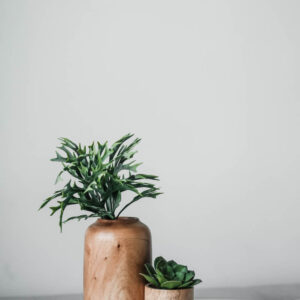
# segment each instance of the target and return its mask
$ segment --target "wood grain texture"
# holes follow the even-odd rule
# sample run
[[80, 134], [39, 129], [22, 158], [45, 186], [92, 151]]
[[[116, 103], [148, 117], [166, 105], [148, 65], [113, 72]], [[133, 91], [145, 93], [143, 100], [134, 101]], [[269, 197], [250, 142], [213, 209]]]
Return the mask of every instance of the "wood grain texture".
[[152, 288], [147, 285], [145, 287], [145, 300], [193, 300], [194, 298], [194, 290], [193, 288], [185, 289], [172, 290], [156, 289]]
[[85, 239], [84, 274], [84, 300], [144, 300], [144, 282], [139, 273], [144, 272], [144, 264], [151, 261], [151, 233], [147, 226], [142, 223], [136, 218], [121, 217], [117, 220], [98, 220], [87, 228]]

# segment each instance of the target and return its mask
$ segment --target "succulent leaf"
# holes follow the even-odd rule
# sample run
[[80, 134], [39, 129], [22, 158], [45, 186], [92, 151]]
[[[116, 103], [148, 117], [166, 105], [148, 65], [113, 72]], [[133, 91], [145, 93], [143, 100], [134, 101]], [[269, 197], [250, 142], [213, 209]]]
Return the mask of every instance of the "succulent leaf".
[[179, 265], [179, 264], [175, 266], [174, 269], [175, 272], [181, 272], [186, 273], [187, 271], [187, 267], [182, 265]]
[[193, 280], [192, 284], [193, 286], [202, 282], [202, 280], [198, 279], [194, 279], [196, 280]]
[[194, 271], [190, 271], [186, 273], [185, 276], [185, 281], [189, 281], [193, 279], [195, 275], [195, 272]]
[[187, 288], [193, 286], [193, 281], [188, 281], [183, 283], [178, 287], [181, 288]]
[[155, 287], [159, 287], [159, 284], [155, 278], [145, 274], [140, 273], [140, 275], [144, 277], [147, 281]]
[[162, 284], [167, 281], [168, 281], [165, 277], [163, 273], [158, 269], [156, 269], [156, 277], [160, 284]]
[[154, 268], [157, 269], [161, 263], [165, 264], [166, 263], [165, 259], [161, 256], [157, 257], [154, 261]]
[[147, 263], [146, 262], [145, 267], [148, 273], [149, 274], [154, 277], [155, 273], [155, 270], [151, 264]]
[[181, 284], [181, 281], [177, 281], [173, 280], [175, 281], [166, 281], [161, 284], [162, 289], [163, 288], [170, 289], [174, 289], [178, 288]]
[[182, 281], [183, 281], [185, 277], [185, 273], [183, 272], [176, 272], [175, 275], [176, 273], [175, 277], [177, 280]]

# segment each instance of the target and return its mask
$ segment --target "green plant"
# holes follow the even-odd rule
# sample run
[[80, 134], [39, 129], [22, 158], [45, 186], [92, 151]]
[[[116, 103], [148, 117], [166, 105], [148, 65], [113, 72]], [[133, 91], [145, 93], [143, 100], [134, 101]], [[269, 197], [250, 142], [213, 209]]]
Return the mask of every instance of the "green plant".
[[[47, 205], [51, 200], [58, 198], [62, 198], [57, 203], [58, 205], [50, 207], [52, 211], [51, 216], [60, 210], [59, 224], [61, 229], [63, 223], [76, 219], [80, 220], [94, 217], [98, 217], [104, 219], [117, 219], [126, 208], [133, 203], [145, 197], [156, 198], [160, 193], [158, 188], [151, 181], [159, 179], [156, 175], [137, 174], [137, 167], [142, 163], [136, 163], [132, 159], [136, 152], [132, 149], [141, 141], [138, 137], [129, 143], [128, 140], [133, 137], [133, 134], [127, 134], [109, 147], [106, 141], [103, 145], [100, 142], [94, 143], [88, 147], [79, 145], [66, 138], [60, 138], [61, 144], [58, 148], [65, 153], [64, 157], [56, 151], [56, 158], [50, 160], [62, 163], [63, 168], [57, 177], [56, 182], [60, 181], [61, 176], [64, 172], [68, 173], [71, 177], [69, 181], [62, 189], [55, 191], [53, 195], [46, 199], [41, 206], [40, 209]], [[71, 205], [79, 205], [82, 210], [93, 213], [88, 215], [86, 214], [71, 217], [63, 222], [63, 215], [66, 207]], [[121, 194], [126, 191], [132, 191], [135, 195], [132, 200], [117, 212], [116, 211], [120, 204], [121, 200]]]
[[195, 272], [190, 270], [184, 265], [177, 264], [174, 260], [166, 261], [163, 257], [159, 256], [154, 261], [154, 267], [150, 264], [144, 264], [148, 274], [141, 274], [150, 284], [153, 287], [161, 289], [175, 289], [190, 288], [193, 286], [202, 282], [200, 279], [194, 279], [195, 275]]

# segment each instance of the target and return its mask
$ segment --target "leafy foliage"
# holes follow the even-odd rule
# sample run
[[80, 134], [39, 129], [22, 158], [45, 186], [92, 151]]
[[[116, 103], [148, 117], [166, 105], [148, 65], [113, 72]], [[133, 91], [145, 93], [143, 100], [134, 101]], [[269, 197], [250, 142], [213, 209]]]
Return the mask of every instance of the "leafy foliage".
[[[57, 205], [50, 207], [52, 211], [51, 216], [60, 210], [59, 224], [61, 228], [63, 223], [67, 222], [74, 219], [87, 219], [93, 217], [98, 217], [104, 219], [117, 219], [126, 208], [133, 203], [145, 197], [155, 198], [160, 194], [159, 189], [151, 181], [159, 180], [157, 176], [137, 173], [137, 167], [142, 163], [137, 163], [132, 159], [137, 151], [132, 150], [140, 142], [139, 138], [134, 139], [130, 144], [129, 141], [133, 136], [133, 134], [127, 134], [109, 147], [106, 141], [103, 145], [100, 142], [94, 143], [87, 147], [83, 147], [66, 138], [60, 138], [61, 144], [58, 148], [62, 153], [56, 152], [56, 158], [51, 159], [51, 161], [60, 162], [63, 167], [57, 177], [56, 182], [60, 181], [61, 176], [64, 172], [68, 173], [71, 177], [69, 181], [62, 189], [55, 191], [53, 195], [46, 199], [41, 206], [40, 209], [47, 205], [51, 201], [58, 198]], [[92, 212], [89, 214], [85, 214], [69, 218], [63, 222], [63, 215], [66, 207], [71, 205], [79, 205], [82, 211]], [[126, 191], [130, 191], [134, 193], [133, 199], [116, 213], [121, 201], [121, 194]]]
[[190, 288], [193, 286], [202, 282], [200, 279], [194, 279], [195, 275], [195, 272], [190, 270], [184, 265], [177, 264], [174, 260], [166, 261], [163, 257], [159, 256], [154, 261], [154, 267], [150, 264], [144, 264], [148, 274], [141, 274], [150, 284], [152, 286], [156, 288], [163, 289], [175, 289]]

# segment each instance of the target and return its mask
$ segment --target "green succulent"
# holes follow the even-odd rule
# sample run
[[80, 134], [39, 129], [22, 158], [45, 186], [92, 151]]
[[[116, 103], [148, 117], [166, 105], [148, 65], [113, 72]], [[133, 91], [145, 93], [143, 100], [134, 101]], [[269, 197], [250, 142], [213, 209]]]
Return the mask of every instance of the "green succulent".
[[[102, 144], [99, 142], [84, 147], [66, 138], [60, 138], [61, 144], [58, 148], [62, 153], [56, 152], [56, 158], [50, 160], [62, 163], [62, 169], [57, 177], [56, 182], [60, 181], [62, 173], [66, 172], [71, 178], [63, 188], [54, 192], [54, 194], [46, 199], [41, 206], [40, 209], [56, 198], [60, 198], [55, 206], [49, 207], [52, 211], [51, 216], [60, 210], [59, 224], [61, 228], [63, 223], [76, 219], [80, 220], [95, 217], [106, 219], [117, 219], [126, 208], [133, 203], [145, 197], [156, 198], [160, 193], [159, 188], [150, 182], [158, 180], [158, 176], [137, 173], [137, 167], [142, 163], [137, 163], [132, 159], [137, 151], [132, 150], [139, 143], [141, 139], [137, 138], [130, 142], [128, 142], [133, 136], [133, 134], [127, 134], [117, 141], [109, 148], [106, 142]], [[63, 216], [66, 206], [79, 205], [81, 210], [91, 212], [91, 214], [85, 214], [71, 217], [63, 222]], [[134, 193], [132, 200], [117, 211], [121, 202], [121, 194], [126, 191], [130, 191]]]
[[148, 274], [144, 274], [140, 273], [150, 284], [153, 287], [160, 289], [177, 289], [190, 288], [199, 283], [202, 282], [200, 279], [194, 279], [195, 275], [195, 272], [190, 270], [184, 265], [177, 264], [174, 260], [166, 261], [163, 257], [159, 256], [154, 261], [154, 267], [150, 264], [145, 264], [145, 267]]

